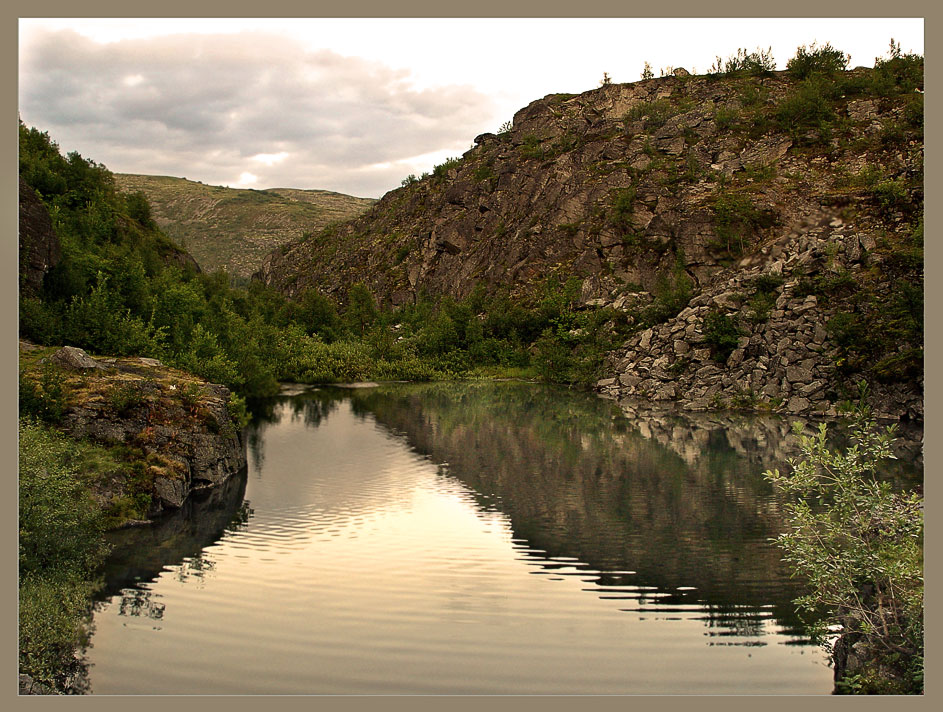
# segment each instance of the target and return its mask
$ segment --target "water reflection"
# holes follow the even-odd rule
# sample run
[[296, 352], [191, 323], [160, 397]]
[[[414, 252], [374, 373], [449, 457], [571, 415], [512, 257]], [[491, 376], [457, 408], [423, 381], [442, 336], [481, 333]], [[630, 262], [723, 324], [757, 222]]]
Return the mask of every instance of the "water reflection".
[[788, 424], [769, 418], [737, 425], [664, 416], [626, 417], [616, 405], [587, 394], [509, 383], [393, 385], [367, 390], [319, 389], [273, 399], [247, 433], [252, 457], [248, 476], [206, 494], [188, 510], [151, 528], [115, 533], [116, 552], [109, 564], [109, 598], [97, 611], [92, 677], [96, 693], [264, 694], [635, 693], [828, 692], [831, 679], [815, 649], [804, 646], [790, 600], [798, 593], [769, 541], [782, 526], [778, 501], [760, 471], [788, 452]]
[[499, 510], [508, 516], [522, 556], [543, 576], [577, 575], [593, 585], [585, 589], [641, 612], [660, 614], [706, 612], [708, 625], [738, 636], [758, 636], [756, 621], [772, 619], [798, 635], [800, 630], [791, 600], [800, 592], [780, 560], [780, 551], [768, 541], [782, 530], [780, 503], [760, 473], [796, 454], [790, 421], [774, 416], [759, 417], [636, 413], [626, 418], [611, 403], [589, 395], [512, 383], [504, 384], [431, 384], [424, 386], [394, 386], [351, 393], [356, 408], [370, 413], [392, 432], [403, 434], [413, 448], [435, 461], [447, 463], [442, 470], [469, 487], [483, 512]]
[[[106, 537], [113, 548], [104, 566], [105, 586], [98, 596], [104, 599], [119, 595], [137, 600], [139, 587], [154, 579], [164, 571], [175, 567], [175, 576], [182, 580], [200, 577], [214, 565], [204, 550], [217, 541], [228, 531], [237, 531], [245, 527], [252, 515], [250, 503], [244, 499], [247, 473], [243, 472], [213, 488], [194, 492], [181, 509], [159, 519], [151, 525], [110, 532]], [[139, 606], [127, 604], [128, 611], [138, 610]]]

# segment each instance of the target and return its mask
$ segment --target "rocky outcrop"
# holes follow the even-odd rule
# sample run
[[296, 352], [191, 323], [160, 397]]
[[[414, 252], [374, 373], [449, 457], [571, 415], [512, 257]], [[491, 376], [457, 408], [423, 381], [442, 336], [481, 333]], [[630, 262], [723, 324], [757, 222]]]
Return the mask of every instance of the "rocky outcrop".
[[56, 265], [61, 257], [61, 246], [52, 224], [48, 211], [34, 189], [19, 178], [19, 228], [20, 290], [23, 295], [34, 295], [41, 289], [44, 277], [49, 270]]
[[[819, 213], [824, 203], [849, 202], [849, 190], [837, 196], [832, 178], [879, 166], [888, 178], [913, 169], [920, 156], [828, 146], [811, 150], [801, 145], [811, 139], [774, 128], [775, 109], [794, 89], [784, 72], [735, 82], [685, 75], [607, 86], [578, 95], [549, 95], [514, 114], [513, 127], [499, 134], [479, 134], [473, 147], [459, 159], [442, 164], [429, 176], [386, 194], [365, 216], [271, 252], [255, 277], [293, 296], [313, 287], [343, 300], [348, 285], [362, 280], [380, 300], [395, 304], [411, 301], [421, 291], [463, 298], [478, 284], [492, 290], [507, 286], [523, 294], [548, 275], [576, 276], [584, 281], [584, 299], [613, 297], [635, 284], [650, 292], [680, 258], [697, 287], [706, 283], [730, 262], [730, 226], [736, 234], [737, 249], [747, 253], [788, 233], [790, 226]], [[850, 102], [844, 111], [862, 135], [900, 122], [902, 108], [890, 101]], [[725, 195], [737, 196], [748, 213], [740, 220], [717, 201]], [[749, 107], [745, 83], [762, 102]], [[759, 134], [750, 124], [762, 118], [767, 132]]]
[[245, 442], [229, 411], [231, 393], [225, 386], [206, 382], [147, 358], [93, 358], [80, 349], [65, 347], [42, 359], [47, 363], [59, 365], [67, 398], [65, 410], [58, 427], [71, 436], [107, 445], [122, 445], [139, 453], [129, 472], [102, 486], [97, 494], [104, 504], [125, 492], [132, 483], [139, 493], [150, 495], [150, 515], [181, 507], [193, 490], [220, 484], [246, 467]]
[[[831, 413], [840, 401], [853, 397], [860, 377], [870, 382], [872, 405], [887, 416], [922, 420], [922, 332], [914, 323], [902, 330], [872, 317], [904, 282], [922, 293], [922, 244], [915, 248], [910, 236], [922, 233], [922, 105], [912, 96], [867, 96], [870, 69], [847, 72], [848, 97], [814, 99], [817, 108], [836, 112], [832, 129], [791, 123], [783, 117], [807, 99], [785, 71], [760, 77], [672, 76], [621, 85], [612, 84], [578, 95], [549, 95], [516, 112], [510, 129], [479, 135], [470, 151], [383, 197], [365, 216], [269, 254], [256, 277], [293, 298], [313, 287], [343, 302], [349, 285], [362, 281], [382, 303], [407, 304], [423, 292], [461, 298], [478, 288], [529, 297], [550, 277], [580, 279], [584, 304], [616, 307], [632, 323], [642, 323], [637, 307], [682, 284], [688, 285], [682, 314], [637, 336], [616, 354], [600, 389], [618, 396], [641, 395], [694, 408], [760, 405], [795, 414]], [[741, 337], [730, 354], [710, 350], [703, 319], [716, 312], [740, 322]], [[766, 306], [743, 302], [757, 296], [756, 278], [782, 279]], [[873, 329], [889, 336], [879, 349], [860, 348], [851, 342]], [[916, 294], [909, 294], [911, 321], [920, 309]]]
[[[762, 408], [794, 415], [836, 415], [839, 402], [848, 396], [838, 390], [842, 350], [830, 335], [830, 321], [845, 305], [801, 290], [811, 274], [824, 273], [854, 275], [853, 279], [863, 280], [862, 272], [877, 259], [874, 238], [833, 219], [826, 224], [790, 233], [768, 244], [736, 268], [723, 271], [674, 318], [639, 333], [609, 358], [611, 375], [597, 382], [597, 390], [616, 398], [635, 397], [657, 402], [677, 402], [684, 410], [701, 411], [730, 407]], [[914, 381], [887, 384], [874, 380], [869, 398], [878, 418], [892, 420], [902, 417], [919, 423], [923, 420], [923, 374]], [[719, 355], [709, 342], [706, 320], [712, 315], [725, 317], [740, 330], [735, 347]], [[768, 285], [764, 306], [749, 306], [757, 300], [758, 284]]]

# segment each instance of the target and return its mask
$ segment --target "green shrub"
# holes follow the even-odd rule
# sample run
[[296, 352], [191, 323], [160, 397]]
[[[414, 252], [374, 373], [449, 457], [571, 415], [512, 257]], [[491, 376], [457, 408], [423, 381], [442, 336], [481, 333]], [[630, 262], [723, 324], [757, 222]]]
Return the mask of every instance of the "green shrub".
[[924, 83], [924, 58], [919, 55], [901, 52], [900, 44], [891, 39], [888, 58], [876, 58], [874, 70], [872, 77], [871, 90], [882, 96], [890, 96], [913, 93], [917, 88], [922, 90]]
[[643, 310], [640, 316], [642, 325], [649, 326], [665, 322], [675, 316], [688, 305], [693, 294], [693, 283], [684, 270], [684, 260], [683, 253], [679, 251], [676, 257], [675, 265], [671, 272], [659, 274], [653, 291], [654, 299], [652, 303]]
[[568, 383], [572, 380], [572, 370], [574, 366], [574, 359], [569, 346], [561, 337], [551, 329], [547, 329], [535, 343], [535, 350], [533, 358], [533, 363], [540, 379], [547, 382]]
[[126, 203], [129, 216], [143, 226], [150, 228], [154, 227], [150, 204], [143, 192], [136, 192], [126, 196]]
[[541, 140], [537, 136], [530, 134], [525, 137], [519, 149], [522, 156], [529, 159], [542, 160], [547, 156]]
[[834, 101], [837, 91], [834, 83], [818, 74], [812, 74], [796, 86], [792, 91], [776, 108], [776, 119], [780, 130], [788, 133], [798, 142], [804, 141], [806, 132], [817, 132], [817, 141], [824, 142], [831, 136], [831, 129], [837, 118], [834, 107]]
[[456, 157], [446, 159], [442, 164], [439, 164], [434, 167], [432, 175], [436, 178], [440, 179], [446, 177], [448, 171], [458, 166], [461, 160], [460, 158]]
[[107, 548], [101, 536], [101, 515], [87, 489], [82, 485], [73, 462], [80, 447], [75, 442], [29, 419], [20, 419], [19, 428], [19, 669], [40, 682], [62, 691], [73, 685], [83, 670], [74, 653], [87, 642], [87, 617], [91, 607], [90, 597], [97, 587], [92, 581], [92, 574], [105, 555]]
[[633, 222], [633, 211], [636, 194], [636, 189], [634, 185], [627, 188], [616, 190], [614, 196], [611, 211], [611, 221], [614, 226], [625, 231], [631, 229]]
[[756, 232], [761, 229], [770, 227], [776, 223], [776, 217], [773, 212], [757, 208], [747, 195], [720, 189], [715, 196], [712, 205], [714, 227], [716, 238], [712, 243], [713, 247], [721, 249], [730, 256], [740, 256], [751, 242]]
[[717, 128], [723, 131], [735, 128], [740, 116], [739, 111], [734, 108], [720, 107], [715, 111], [714, 118]]
[[712, 311], [704, 317], [703, 328], [704, 338], [711, 350], [713, 359], [719, 362], [725, 362], [737, 346], [741, 332], [734, 318], [718, 311]]
[[123, 415], [140, 406], [146, 402], [145, 396], [138, 383], [134, 382], [126, 382], [113, 385], [109, 390], [106, 397], [109, 406], [113, 409], [116, 414]]
[[826, 444], [827, 425], [821, 424], [815, 436], [803, 436], [801, 423], [796, 425], [802, 455], [789, 461], [791, 472], [768, 471], [764, 475], [788, 496], [785, 508], [787, 530], [777, 540], [797, 575], [807, 580], [809, 593], [796, 601], [801, 609], [816, 617], [810, 626], [814, 639], [822, 643], [834, 658], [838, 652], [830, 640], [831, 630], [840, 629], [846, 646], [854, 641], [865, 669], [838, 681], [839, 692], [917, 694], [923, 692], [923, 500], [917, 493], [893, 492], [889, 484], [877, 478], [878, 463], [892, 456], [893, 427], [879, 433], [866, 414], [859, 411], [853, 422], [853, 446], [842, 452], [831, 451]]
[[19, 413], [23, 416], [31, 416], [48, 423], [58, 423], [63, 417], [66, 407], [66, 394], [63, 377], [61, 371], [51, 364], [47, 363], [42, 366], [39, 382], [36, 383], [21, 371], [19, 375]]
[[625, 117], [624, 121], [635, 121], [644, 119], [644, 130], [650, 133], [658, 130], [672, 117], [682, 112], [684, 107], [677, 105], [668, 98], [663, 98], [638, 104], [631, 109]]
[[764, 50], [758, 47], [755, 51], [749, 52], [744, 48], [740, 48], [735, 55], [729, 56], [726, 61], [722, 61], [720, 57], [716, 57], [715, 63], [708, 72], [711, 76], [731, 76], [741, 74], [756, 76], [767, 75], [775, 71], [776, 64], [771, 52], [771, 47]]
[[831, 75], [845, 70], [850, 62], [850, 55], [832, 47], [829, 43], [818, 47], [814, 42], [811, 46], [799, 46], [796, 55], [787, 62], [787, 70], [792, 77], [799, 80], [805, 79], [813, 74]]
[[486, 181], [494, 179], [496, 177], [492, 166], [486, 163], [482, 163], [474, 169], [473, 176], [477, 181]]

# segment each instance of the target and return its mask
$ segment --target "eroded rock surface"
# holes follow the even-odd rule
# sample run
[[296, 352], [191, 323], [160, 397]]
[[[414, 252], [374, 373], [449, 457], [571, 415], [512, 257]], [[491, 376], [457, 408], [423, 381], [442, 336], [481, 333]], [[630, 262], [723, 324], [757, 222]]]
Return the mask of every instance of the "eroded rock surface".
[[105, 485], [97, 494], [104, 504], [124, 491], [133, 478], [151, 497], [151, 516], [167, 508], [179, 508], [194, 488], [217, 485], [246, 467], [246, 450], [241, 431], [235, 424], [229, 409], [231, 393], [225, 386], [209, 383], [148, 358], [93, 358], [77, 347], [64, 347], [42, 358], [42, 362], [60, 367], [67, 406], [58, 427], [71, 436], [107, 445], [121, 445], [140, 453], [133, 471]]

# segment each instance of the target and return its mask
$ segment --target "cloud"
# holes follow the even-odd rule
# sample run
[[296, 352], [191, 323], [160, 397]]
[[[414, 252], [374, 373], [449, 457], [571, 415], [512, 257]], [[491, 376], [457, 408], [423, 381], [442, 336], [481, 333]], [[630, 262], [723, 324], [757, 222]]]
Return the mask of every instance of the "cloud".
[[75, 150], [115, 171], [176, 175], [218, 184], [240, 184], [251, 174], [259, 186], [321, 188], [374, 197], [398, 185], [413, 156], [463, 152], [478, 132], [495, 129], [496, 109], [492, 98], [468, 86], [443, 86], [416, 90], [407, 71], [326, 50], [308, 51], [297, 40], [256, 31], [224, 35], [186, 34], [98, 43], [69, 30], [38, 32], [20, 54], [20, 110], [23, 121], [49, 133], [66, 151]]

